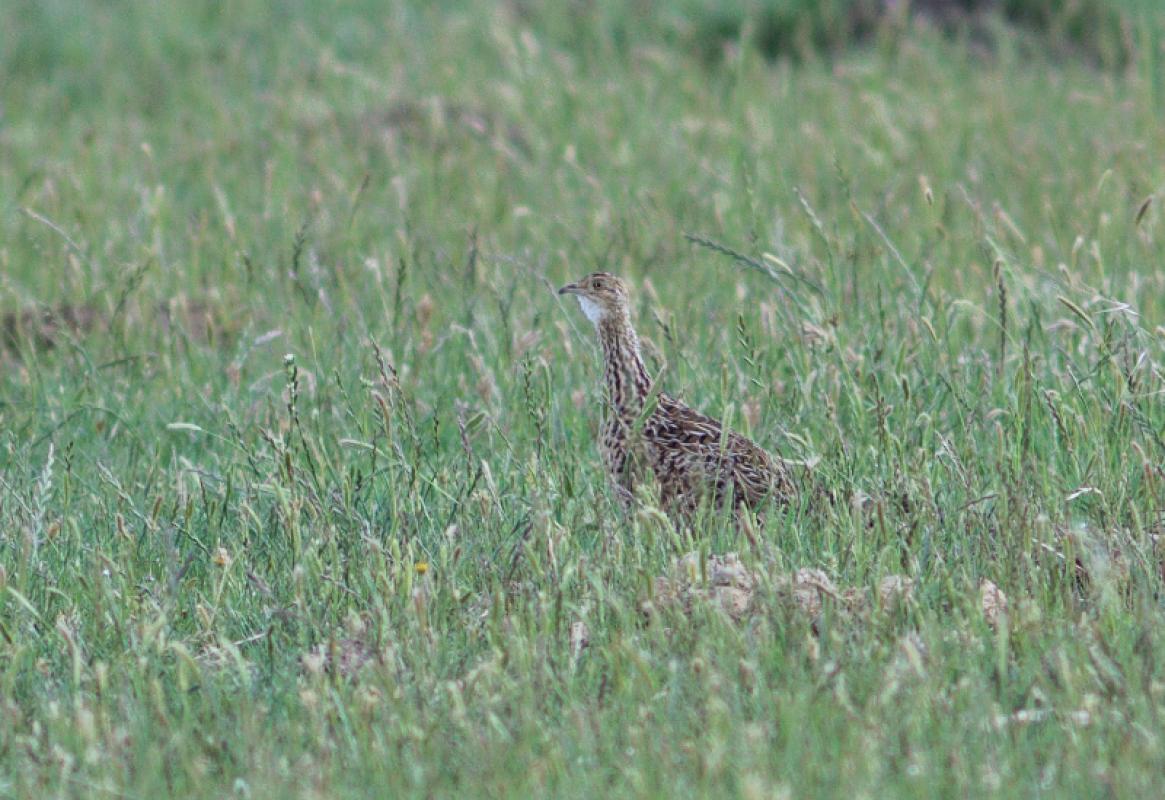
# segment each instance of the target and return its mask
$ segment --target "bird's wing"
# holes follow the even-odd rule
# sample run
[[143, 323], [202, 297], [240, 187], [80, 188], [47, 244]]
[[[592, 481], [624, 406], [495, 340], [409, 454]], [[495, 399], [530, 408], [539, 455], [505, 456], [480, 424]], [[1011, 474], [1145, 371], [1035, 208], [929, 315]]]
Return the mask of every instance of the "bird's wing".
[[739, 490], [743, 491], [749, 501], [757, 500], [781, 488], [783, 472], [766, 451], [748, 439], [730, 431], [725, 434], [719, 421], [697, 411], [669, 396], [661, 393], [657, 411], [647, 422], [644, 433], [663, 447], [673, 447], [685, 452], [689, 465], [698, 468], [709, 480], [720, 481], [729, 477]]
[[660, 393], [657, 410], [648, 420], [645, 426], [645, 432], [648, 436], [665, 444], [691, 451], [707, 451], [711, 453], [719, 451], [722, 434], [722, 427], [720, 422], [691, 408], [670, 396]]

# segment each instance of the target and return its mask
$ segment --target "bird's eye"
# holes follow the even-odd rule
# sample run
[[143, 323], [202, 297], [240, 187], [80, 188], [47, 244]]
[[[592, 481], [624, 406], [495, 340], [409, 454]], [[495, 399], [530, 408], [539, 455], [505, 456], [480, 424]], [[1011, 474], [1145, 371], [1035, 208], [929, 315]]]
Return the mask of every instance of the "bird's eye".
[[592, 282], [592, 287], [595, 289], [602, 289], [604, 286], [604, 282], [600, 279], [594, 279]]

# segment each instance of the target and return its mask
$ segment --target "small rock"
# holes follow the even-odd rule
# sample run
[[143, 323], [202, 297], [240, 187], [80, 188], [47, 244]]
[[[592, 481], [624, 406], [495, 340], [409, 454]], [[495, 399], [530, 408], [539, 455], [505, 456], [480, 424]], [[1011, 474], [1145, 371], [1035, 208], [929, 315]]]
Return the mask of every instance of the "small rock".
[[879, 583], [877, 592], [880, 604], [884, 608], [889, 608], [901, 603], [906, 603], [912, 599], [913, 589], [913, 579], [900, 575], [891, 575], [882, 579]]
[[987, 623], [993, 628], [997, 627], [1001, 617], [1007, 614], [1008, 606], [1008, 600], [1006, 596], [998, 586], [988, 579], [983, 579], [980, 584], [980, 603], [983, 616]]
[[821, 612], [823, 604], [823, 597], [829, 596], [835, 599], [842, 599], [836, 586], [823, 570], [812, 568], [801, 568], [796, 571], [791, 580], [785, 579], [782, 589], [790, 595], [793, 602], [800, 610], [812, 617], [818, 616]]
[[570, 629], [570, 644], [572, 657], [577, 659], [581, 652], [589, 646], [590, 642], [590, 634], [589, 629], [585, 622], [580, 620], [572, 623]]

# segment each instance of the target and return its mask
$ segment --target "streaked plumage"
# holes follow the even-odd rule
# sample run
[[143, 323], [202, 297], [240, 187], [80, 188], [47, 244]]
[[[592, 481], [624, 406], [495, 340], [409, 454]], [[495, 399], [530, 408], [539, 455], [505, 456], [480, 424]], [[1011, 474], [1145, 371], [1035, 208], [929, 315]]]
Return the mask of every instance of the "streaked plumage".
[[730, 496], [737, 511], [742, 506], [757, 510], [768, 498], [786, 499], [792, 490], [784, 466], [746, 437], [724, 430], [720, 422], [691, 408], [654, 387], [640, 355], [639, 339], [631, 323], [627, 287], [618, 277], [600, 271], [561, 288], [558, 293], [576, 295], [585, 314], [595, 326], [603, 352], [604, 374], [609, 409], [601, 432], [600, 449], [607, 468], [621, 497], [628, 501], [649, 468], [659, 483], [662, 504], [671, 512], [687, 516], [708, 496], [719, 506]]

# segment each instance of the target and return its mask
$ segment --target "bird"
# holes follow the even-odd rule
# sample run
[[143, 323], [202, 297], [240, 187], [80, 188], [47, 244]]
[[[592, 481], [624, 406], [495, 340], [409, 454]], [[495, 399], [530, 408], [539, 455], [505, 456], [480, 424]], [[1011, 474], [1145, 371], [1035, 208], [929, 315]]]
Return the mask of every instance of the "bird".
[[786, 465], [748, 438], [724, 428], [721, 422], [692, 408], [663, 391], [651, 380], [641, 354], [640, 340], [632, 324], [628, 286], [622, 279], [608, 272], [596, 272], [561, 287], [557, 294], [574, 296], [587, 319], [594, 325], [601, 346], [607, 409], [598, 446], [616, 493], [625, 507], [634, 502], [636, 488], [645, 481], [649, 469], [658, 483], [660, 505], [673, 519], [688, 520], [709, 499], [719, 508], [731, 501], [738, 524], [745, 507], [760, 516], [762, 507], [768, 500], [787, 501], [793, 490]]

